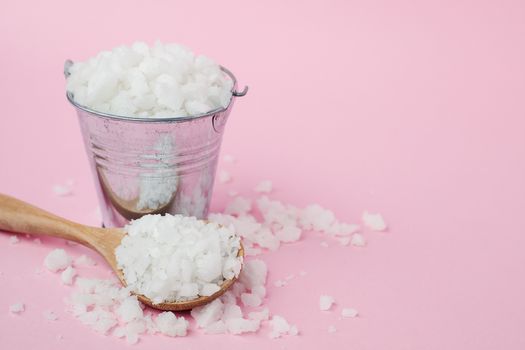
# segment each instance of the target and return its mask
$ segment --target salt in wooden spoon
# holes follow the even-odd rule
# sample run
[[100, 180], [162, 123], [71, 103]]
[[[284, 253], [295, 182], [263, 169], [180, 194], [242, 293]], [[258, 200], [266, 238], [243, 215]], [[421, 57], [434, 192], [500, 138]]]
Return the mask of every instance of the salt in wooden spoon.
[[[88, 247], [101, 254], [116, 274], [123, 285], [127, 286], [122, 272], [117, 266], [115, 251], [125, 234], [122, 229], [112, 228], [100, 228], [83, 225], [64, 219], [22, 201], [6, 195], [0, 194], [0, 230], [37, 235], [43, 235], [56, 237], [76, 242]], [[224, 281], [220, 290], [209, 296], [202, 296], [193, 300], [154, 304], [147, 297], [137, 294], [138, 299], [145, 304], [156, 309], [173, 311], [188, 310], [205, 304], [220, 296], [235, 282], [236, 278]], [[244, 256], [244, 251], [241, 245], [237, 256]]]

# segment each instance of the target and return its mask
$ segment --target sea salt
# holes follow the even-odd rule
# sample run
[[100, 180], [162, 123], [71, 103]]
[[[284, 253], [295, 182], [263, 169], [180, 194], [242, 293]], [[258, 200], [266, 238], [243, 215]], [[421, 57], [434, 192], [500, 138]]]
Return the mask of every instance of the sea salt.
[[162, 312], [156, 317], [155, 323], [160, 333], [173, 337], [180, 336], [187, 336], [187, 330], [189, 326], [189, 322], [183, 317], [176, 317], [173, 312]]
[[73, 280], [76, 275], [77, 274], [75, 269], [73, 267], [69, 266], [61, 273], [61, 280], [64, 285], [71, 285], [73, 284]]
[[58, 318], [58, 316], [52, 311], [48, 310], [43, 312], [43, 317], [48, 320], [53, 321], [57, 320]]
[[352, 236], [350, 243], [352, 245], [358, 247], [362, 247], [366, 245], [366, 242], [363, 236], [364, 235], [362, 235], [358, 233], [354, 233]]
[[71, 263], [71, 257], [62, 249], [55, 249], [47, 255], [44, 261], [44, 264], [47, 269], [53, 272], [56, 272], [67, 268]]
[[16, 244], [20, 242], [19, 238], [15, 235], [11, 235], [9, 238], [10, 245], [11, 244]]
[[341, 313], [343, 317], [348, 318], [353, 318], [357, 316], [358, 316], [358, 312], [356, 309], [352, 308], [343, 308]]
[[19, 314], [25, 311], [25, 306], [23, 303], [19, 302], [20, 303], [16, 303], [11, 305], [10, 304], [9, 311], [14, 314]]
[[374, 231], [382, 231], [386, 230], [387, 226], [381, 214], [377, 213], [375, 214], [365, 211], [362, 216], [363, 223], [369, 228]]
[[216, 109], [225, 108], [229, 105], [232, 95], [233, 82], [221, 69], [219, 65], [203, 55], [194, 55], [188, 48], [175, 44], [164, 44], [158, 41], [152, 47], [138, 41], [131, 46], [119, 46], [110, 51], [102, 51], [96, 56], [84, 62], [76, 62], [69, 69], [70, 74], [67, 80], [67, 89], [73, 96], [75, 102], [101, 112], [132, 117], [178, 117], [203, 114]]
[[330, 310], [330, 309], [336, 300], [331, 296], [327, 295], [321, 295], [319, 304], [320, 306], [320, 310], [325, 311]]
[[147, 215], [133, 221], [124, 228], [127, 234], [115, 251], [118, 265], [123, 272], [126, 281], [130, 289], [147, 297], [156, 303], [194, 299], [202, 295], [207, 295], [211, 293], [210, 288], [217, 290], [224, 281], [238, 276], [241, 268], [242, 258], [237, 256], [241, 241], [231, 228], [219, 226], [215, 223], [207, 223], [192, 217], [165, 215]]
[[53, 185], [52, 189], [55, 195], [60, 196], [68, 196], [73, 194], [73, 192], [72, 188], [74, 184], [74, 180], [68, 179], [65, 184], [57, 184]]

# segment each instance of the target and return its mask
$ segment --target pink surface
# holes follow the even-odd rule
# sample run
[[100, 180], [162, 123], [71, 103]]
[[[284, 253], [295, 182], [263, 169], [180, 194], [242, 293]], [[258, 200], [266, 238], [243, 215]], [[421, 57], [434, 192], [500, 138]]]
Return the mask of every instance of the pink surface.
[[[227, 128], [222, 152], [235, 155], [238, 163], [220, 165], [236, 178], [231, 185], [217, 185], [212, 207], [223, 209], [230, 188], [253, 196], [252, 187], [262, 179], [273, 179], [276, 189], [273, 197], [298, 205], [316, 202], [334, 210], [342, 221], [356, 222], [364, 209], [382, 212], [391, 227], [388, 233], [364, 233], [369, 243], [366, 248], [343, 247], [314, 233], [263, 258], [270, 266], [268, 306], [273, 313], [282, 315], [301, 329], [301, 336], [270, 340], [266, 330], [253, 336], [207, 336], [194, 329], [188, 338], [144, 337], [137, 348], [219, 349], [318, 348], [384, 349], [525, 349], [525, 236], [522, 222], [525, 203], [525, 5], [519, 1], [220, 1], [204, 3], [186, 1], [4, 1], [0, 6], [0, 92], [2, 107], [0, 134], [0, 191], [19, 197], [65, 217], [87, 224], [97, 224], [93, 212], [97, 203], [74, 112], [64, 98], [63, 60], [83, 60], [99, 50], [140, 39], [180, 42], [205, 53], [232, 70], [252, 90], [236, 104]], [[72, 291], [50, 273], [34, 274], [51, 248], [65, 246], [63, 241], [47, 239], [40, 246], [24, 238], [19, 245], [9, 245], [7, 235], [0, 235], [0, 345], [1, 349], [126, 348], [126, 342], [96, 334], [66, 313], [63, 299]], [[69, 179], [75, 179], [74, 196], [58, 198], [50, 187]], [[333, 295], [339, 303], [333, 312], [319, 312], [318, 297], [324, 293]], [[273, 281], [304, 269], [308, 274], [281, 288], [273, 288]], [[21, 299], [28, 307], [22, 316], [9, 315], [8, 306]], [[359, 318], [339, 320], [342, 306], [358, 308]], [[85, 269], [87, 275], [108, 275], [103, 263], [95, 269]], [[43, 310], [54, 310], [60, 318], [54, 322], [43, 319]], [[66, 248], [74, 254], [87, 253], [87, 248]], [[337, 326], [336, 334], [326, 332], [329, 325]], [[320, 247], [321, 240], [327, 240], [329, 248]]]

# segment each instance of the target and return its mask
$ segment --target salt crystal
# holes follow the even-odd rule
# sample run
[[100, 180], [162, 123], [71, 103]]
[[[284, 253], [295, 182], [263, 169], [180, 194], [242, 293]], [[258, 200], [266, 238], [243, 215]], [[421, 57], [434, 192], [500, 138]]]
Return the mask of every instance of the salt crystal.
[[205, 222], [192, 217], [165, 215], [146, 215], [128, 224], [124, 229], [127, 233], [115, 251], [118, 267], [122, 270], [127, 284], [133, 292], [146, 296], [156, 304], [165, 302], [197, 299], [200, 294], [208, 296], [218, 291], [220, 286], [225, 280], [229, 280], [239, 275], [241, 268], [242, 258], [237, 256], [240, 245], [240, 239], [230, 227], [222, 226], [212, 222]]
[[44, 311], [43, 314], [44, 318], [51, 321], [54, 321], [58, 319], [58, 317], [53, 311], [47, 310], [48, 311]]
[[155, 322], [159, 331], [163, 334], [173, 337], [178, 336], [186, 336], [189, 323], [184, 317], [177, 317], [171, 312], [162, 312], [156, 317]]
[[361, 234], [357, 233], [354, 233], [352, 236], [350, 244], [357, 247], [362, 247], [366, 245], [366, 242], [364, 238]]
[[282, 280], [278, 280], [274, 282], [274, 286], [278, 287], [282, 287], [286, 285], [287, 283], [286, 281]]
[[260, 327], [260, 321], [256, 320], [247, 319], [241, 318], [233, 318], [226, 321], [226, 325], [229, 332], [236, 335], [249, 332], [256, 332]]
[[276, 239], [277, 237], [280, 241], [287, 242], [294, 242], [299, 240], [301, 236], [302, 231], [298, 227], [290, 225], [283, 227], [277, 231], [275, 233]]
[[200, 307], [193, 308], [191, 311], [191, 315], [195, 320], [198, 326], [202, 328], [205, 328], [209, 326], [213, 323], [219, 321], [223, 313], [224, 307], [223, 303], [220, 299], [216, 299], [210, 303]]
[[248, 316], [250, 319], [262, 321], [264, 320], [268, 320], [269, 316], [269, 309], [267, 308], [265, 308], [260, 311], [256, 311], [252, 312], [249, 313]]
[[280, 337], [285, 334], [287, 334], [290, 330], [290, 326], [286, 319], [282, 316], [274, 315], [270, 321], [269, 322], [271, 328], [270, 337], [271, 338], [276, 338]]
[[55, 249], [49, 253], [44, 260], [44, 264], [47, 269], [53, 272], [57, 272], [66, 268], [71, 265], [71, 257], [62, 249]]
[[343, 237], [339, 239], [340, 244], [344, 246], [345, 246], [349, 245], [351, 241], [351, 237]]
[[66, 285], [70, 285], [73, 284], [73, 280], [76, 275], [76, 270], [70, 266], [68, 266], [61, 274], [61, 279], [62, 283]]
[[242, 271], [239, 278], [240, 282], [244, 284], [250, 290], [256, 286], [265, 284], [267, 273], [267, 267], [265, 263], [261, 260], [257, 259], [253, 259], [246, 262]]
[[65, 184], [67, 185], [60, 185], [57, 184], [53, 185], [52, 189], [55, 195], [60, 196], [68, 196], [72, 194], [72, 190], [71, 185]]
[[11, 305], [10, 304], [9, 311], [14, 314], [19, 314], [25, 311], [25, 305], [22, 303], [16, 303]]
[[222, 183], [227, 183], [231, 181], [232, 179], [231, 175], [227, 171], [221, 170], [223, 171], [220, 171], [218, 175], [219, 175], [219, 182]]
[[205, 328], [205, 333], [210, 334], [222, 334], [226, 332], [227, 331], [227, 327], [225, 322], [221, 320], [220, 320], [211, 324]]
[[268, 180], [263, 180], [265, 181], [261, 181], [254, 189], [255, 192], [262, 193], [270, 193], [272, 190], [273, 186], [272, 182]]
[[320, 298], [320, 310], [326, 311], [330, 309], [334, 303], [335, 301], [335, 299], [331, 296], [325, 295], [321, 295]]
[[250, 293], [245, 293], [241, 294], [241, 300], [242, 302], [245, 306], [256, 307], [260, 305], [261, 305], [262, 300], [261, 299], [258, 295]]
[[19, 243], [20, 240], [19, 239], [16, 235], [12, 235], [9, 237], [9, 241], [11, 244], [15, 244]]
[[342, 311], [342, 316], [346, 318], [353, 318], [357, 316], [358, 316], [358, 312], [356, 309], [350, 308], [343, 308]]
[[292, 325], [290, 328], [289, 332], [288, 333], [289, 335], [296, 336], [299, 334], [299, 331], [296, 325]]
[[194, 54], [185, 47], [174, 44], [164, 44], [157, 42], [151, 47], [141, 42], [137, 42], [130, 46], [119, 46], [110, 51], [104, 51], [84, 62], [76, 62], [68, 69], [67, 88], [77, 103], [105, 113], [134, 117], [181, 117], [191, 115], [199, 115], [213, 110], [227, 108], [232, 97], [233, 81], [221, 70], [220, 66], [207, 57]]
[[362, 219], [365, 225], [369, 228], [374, 231], [382, 231], [386, 230], [387, 226], [381, 214], [377, 213], [375, 214], [365, 211], [362, 216]]
[[143, 315], [143, 311], [138, 301], [136, 296], [130, 296], [123, 300], [117, 310], [117, 313], [123, 321], [128, 322], [136, 319], [140, 319]]

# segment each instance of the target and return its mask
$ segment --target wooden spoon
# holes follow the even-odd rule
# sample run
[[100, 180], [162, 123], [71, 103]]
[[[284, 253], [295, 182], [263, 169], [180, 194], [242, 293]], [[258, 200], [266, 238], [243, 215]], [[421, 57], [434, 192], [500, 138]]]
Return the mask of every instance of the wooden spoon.
[[[61, 218], [29, 204], [9, 196], [0, 194], [0, 230], [22, 233], [51, 236], [77, 242], [94, 250], [103, 256], [109, 265], [114, 271], [123, 285], [127, 286], [122, 272], [117, 266], [115, 251], [125, 234], [122, 229], [112, 228], [101, 228], [86, 226]], [[188, 310], [205, 304], [220, 296], [235, 282], [236, 278], [225, 280], [220, 290], [210, 296], [202, 296], [192, 300], [155, 304], [148, 298], [140, 294], [136, 294], [139, 300], [145, 304], [156, 309], [173, 311]], [[241, 245], [237, 256], [244, 256], [244, 251]]]

